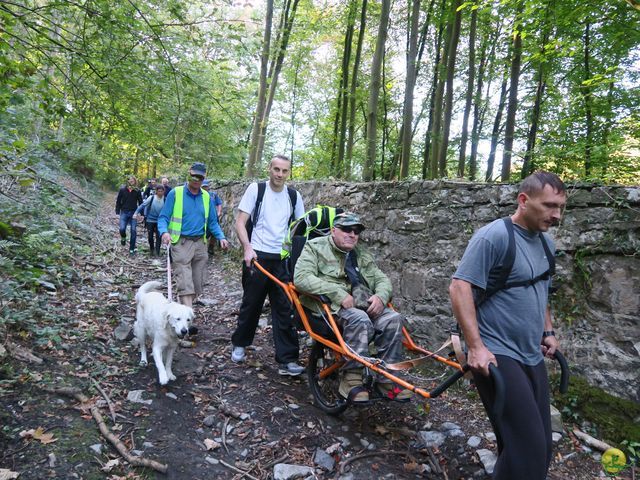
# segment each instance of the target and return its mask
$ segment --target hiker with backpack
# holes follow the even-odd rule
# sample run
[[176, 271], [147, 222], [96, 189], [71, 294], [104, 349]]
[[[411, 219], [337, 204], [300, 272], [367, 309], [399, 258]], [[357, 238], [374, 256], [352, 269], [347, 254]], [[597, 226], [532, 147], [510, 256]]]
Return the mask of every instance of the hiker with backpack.
[[[545, 480], [552, 456], [552, 439], [548, 377], [543, 356], [552, 357], [558, 347], [548, 303], [551, 276], [555, 269], [555, 246], [546, 232], [560, 220], [567, 198], [565, 185], [556, 174], [537, 171], [523, 180], [518, 193], [516, 213], [509, 218], [499, 219], [479, 229], [472, 237], [454, 275], [449, 289], [454, 314], [463, 332], [467, 346], [467, 363], [471, 368], [476, 385], [497, 437], [498, 457], [494, 472], [494, 479]], [[492, 413], [495, 394], [493, 383], [489, 375], [489, 364], [494, 364], [504, 377], [507, 399], [503, 414], [497, 419]]]
[[298, 335], [291, 314], [292, 308], [281, 288], [252, 266], [253, 260], [258, 260], [261, 266], [282, 281], [289, 281], [285, 263], [281, 256], [282, 245], [290, 223], [304, 214], [304, 206], [301, 194], [285, 183], [291, 172], [291, 162], [288, 157], [276, 154], [271, 161], [268, 168], [269, 180], [250, 184], [240, 202], [235, 223], [235, 230], [244, 251], [242, 270], [243, 297], [236, 328], [232, 336], [232, 361], [237, 363], [245, 360], [246, 356], [245, 348], [252, 344], [265, 299], [269, 295], [271, 309], [272, 329], [275, 348], [275, 358], [279, 366], [278, 371], [280, 375], [298, 376], [303, 372], [304, 368], [298, 364], [299, 352]]
[[155, 188], [155, 193], [148, 196], [135, 212], [138, 222], [142, 222], [143, 216], [146, 220], [146, 224], [151, 257], [160, 255], [161, 240], [157, 224], [159, 216], [165, 203], [164, 186], [158, 184]]
[[[369, 342], [374, 341], [377, 352], [377, 358], [386, 363], [395, 363], [402, 360], [403, 316], [387, 306], [392, 294], [392, 286], [390, 280], [376, 265], [373, 255], [359, 243], [360, 233], [366, 228], [355, 213], [341, 213], [335, 217], [329, 235], [307, 241], [295, 265], [294, 284], [299, 291], [328, 298], [331, 310], [342, 329], [343, 339], [350, 349], [362, 357], [369, 357]], [[340, 395], [354, 403], [368, 403], [370, 393], [363, 385], [363, 365], [357, 361], [349, 360], [341, 368], [339, 390]], [[412, 395], [410, 391], [399, 387], [381, 375], [376, 382], [375, 387], [380, 395], [393, 400], [408, 401]], [[301, 303], [315, 313], [322, 313], [317, 301], [307, 296], [301, 296]]]

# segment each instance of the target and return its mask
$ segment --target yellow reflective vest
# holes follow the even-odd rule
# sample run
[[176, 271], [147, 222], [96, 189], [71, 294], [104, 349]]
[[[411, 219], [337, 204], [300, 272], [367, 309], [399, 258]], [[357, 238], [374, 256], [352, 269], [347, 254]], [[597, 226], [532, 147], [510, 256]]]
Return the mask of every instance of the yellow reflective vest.
[[[171, 243], [173, 244], [177, 243], [180, 237], [181, 233], [185, 189], [184, 185], [173, 188], [175, 191], [175, 199], [172, 214], [168, 226], [168, 232], [171, 237]], [[206, 241], [206, 234], [208, 222], [210, 203], [210, 194], [205, 190], [201, 190], [205, 217], [204, 224], [204, 228], [203, 241]]]

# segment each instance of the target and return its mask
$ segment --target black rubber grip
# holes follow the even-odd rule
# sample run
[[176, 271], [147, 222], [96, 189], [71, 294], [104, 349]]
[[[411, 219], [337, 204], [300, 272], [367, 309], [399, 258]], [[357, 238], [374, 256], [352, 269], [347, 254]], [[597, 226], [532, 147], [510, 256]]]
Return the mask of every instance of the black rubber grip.
[[505, 387], [505, 383], [502, 375], [494, 364], [490, 362], [489, 367], [489, 371], [492, 378], [494, 382], [495, 392], [495, 399], [492, 411], [492, 414], [496, 419], [501, 417], [504, 410], [506, 391]]
[[560, 365], [561, 369], [561, 375], [559, 391], [563, 394], [567, 392], [568, 390], [569, 379], [570, 373], [568, 365], [566, 359], [560, 351], [556, 350], [553, 357], [557, 360]]
[[429, 393], [430, 398], [435, 398], [442, 394], [443, 392], [456, 382], [469, 370], [469, 366], [465, 365], [462, 370], [458, 370], [446, 379]]

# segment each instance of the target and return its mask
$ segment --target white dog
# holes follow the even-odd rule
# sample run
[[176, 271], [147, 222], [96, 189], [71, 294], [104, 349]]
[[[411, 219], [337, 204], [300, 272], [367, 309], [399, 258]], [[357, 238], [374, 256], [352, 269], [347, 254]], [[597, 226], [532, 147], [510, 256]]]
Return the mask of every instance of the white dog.
[[140, 366], [148, 365], [147, 357], [146, 340], [148, 336], [152, 341], [152, 354], [158, 371], [160, 384], [165, 385], [171, 380], [175, 380], [176, 376], [172, 372], [172, 362], [174, 353], [178, 345], [178, 339], [183, 337], [188, 333], [191, 322], [194, 316], [193, 309], [184, 305], [174, 302], [169, 302], [165, 296], [158, 291], [162, 286], [161, 282], [149, 281], [141, 286], [136, 295], [137, 308], [136, 321], [134, 325], [134, 333], [141, 352]]

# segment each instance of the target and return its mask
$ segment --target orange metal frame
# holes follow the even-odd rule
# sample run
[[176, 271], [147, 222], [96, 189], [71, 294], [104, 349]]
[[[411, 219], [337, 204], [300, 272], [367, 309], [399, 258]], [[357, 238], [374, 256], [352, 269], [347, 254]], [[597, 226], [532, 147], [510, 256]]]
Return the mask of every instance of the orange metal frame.
[[[352, 352], [346, 345], [329, 307], [315, 296], [298, 291], [292, 282], [286, 283], [277, 278], [269, 272], [256, 261], [252, 264], [269, 278], [281, 287], [298, 312], [302, 321], [303, 326], [312, 339], [328, 347], [335, 352], [338, 360], [342, 357], [357, 361], [373, 371], [380, 374], [404, 388], [414, 392], [425, 398], [431, 398], [431, 394], [427, 391], [413, 385], [381, 368], [378, 363], [373, 363]], [[311, 326], [305, 310], [299, 299], [301, 295], [317, 299], [329, 323], [338, 343], [328, 339], [314, 332]], [[414, 342], [406, 328], [403, 327], [403, 343], [408, 350], [414, 352], [429, 356], [435, 360], [461, 371], [463, 370], [462, 366], [456, 362], [431, 352], [419, 346]], [[319, 373], [320, 377], [324, 378], [330, 375], [344, 363], [338, 361]]]

